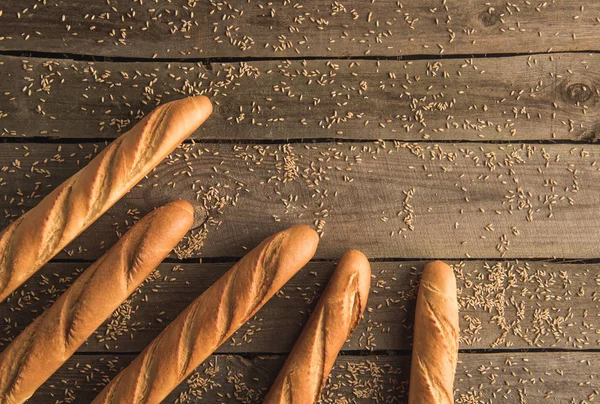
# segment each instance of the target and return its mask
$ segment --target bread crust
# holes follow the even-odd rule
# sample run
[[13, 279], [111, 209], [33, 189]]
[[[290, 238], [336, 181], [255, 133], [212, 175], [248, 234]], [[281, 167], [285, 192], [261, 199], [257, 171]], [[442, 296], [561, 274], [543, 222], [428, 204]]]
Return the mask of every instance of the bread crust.
[[307, 323], [265, 399], [263, 404], [312, 404], [318, 401], [339, 352], [359, 322], [366, 306], [370, 287], [371, 273], [370, 265], [366, 257], [359, 251], [351, 250], [343, 255]]
[[451, 267], [440, 261], [436, 261], [426, 265], [419, 286], [415, 315], [414, 336], [409, 391], [409, 404], [453, 404], [453, 385], [458, 353], [459, 331], [458, 306], [455, 275]]
[[313, 257], [318, 243], [318, 234], [306, 226], [295, 226], [268, 238], [244, 257], [193, 302], [156, 338], [146, 348], [133, 362], [112, 380], [94, 400], [92, 404], [143, 404], [158, 404], [180, 383], [236, 331], [243, 324], [247, 321], [299, 270]]
[[59, 298], [19, 335], [0, 355], [0, 403], [5, 404], [23, 403], [56, 371], [143, 281], [160, 263], [193, 225], [193, 208], [189, 202], [175, 201], [155, 210], [144, 217], [122, 236], [120, 240], [99, 259], [82, 273], [77, 279]]
[[157, 165], [200, 125], [205, 121], [213, 109], [207, 97], [198, 96], [171, 102], [158, 107], [126, 133], [114, 141], [83, 168], [56, 188], [37, 205], [8, 226], [0, 235], [0, 303], [4, 299], [95, 221]]

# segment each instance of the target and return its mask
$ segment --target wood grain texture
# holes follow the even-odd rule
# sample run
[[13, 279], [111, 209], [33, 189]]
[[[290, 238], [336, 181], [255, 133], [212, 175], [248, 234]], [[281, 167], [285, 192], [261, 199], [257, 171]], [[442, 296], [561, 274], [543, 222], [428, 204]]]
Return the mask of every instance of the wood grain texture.
[[[600, 278], [600, 264], [575, 264], [515, 261], [495, 262], [472, 261], [454, 262], [459, 293], [460, 313], [460, 349], [512, 349], [535, 348], [583, 350], [598, 349], [600, 322], [596, 288]], [[132, 353], [139, 352], [189, 304], [229, 269], [231, 264], [164, 264], [138, 292], [115, 312], [81, 348], [79, 352]], [[372, 262], [371, 293], [365, 316], [344, 347], [343, 351], [374, 350], [411, 350], [415, 301], [419, 276], [425, 261], [409, 262]], [[301, 331], [333, 271], [335, 262], [327, 263], [311, 263], [302, 270], [251, 320], [218, 349], [218, 353], [288, 353]], [[79, 263], [50, 263], [12, 297], [0, 306], [1, 331], [0, 348], [22, 330], [67, 287], [85, 266]]]
[[[176, 250], [179, 257], [235, 260], [270, 234], [297, 223], [313, 224], [323, 236], [316, 258], [329, 261], [310, 263], [213, 357], [171, 395], [166, 403], [257, 402], [275, 378], [342, 252], [353, 247], [385, 262], [374, 262], [372, 292], [366, 317], [344, 348], [346, 353], [337, 364], [324, 402], [406, 402], [416, 287], [424, 261], [392, 261], [387, 259], [481, 258], [488, 261], [453, 261], [459, 285], [461, 349], [492, 349], [492, 353], [460, 353], [455, 386], [456, 404], [487, 402], [500, 403], [595, 402], [598, 398], [598, 295], [600, 264], [526, 261], [530, 258], [597, 258], [600, 239], [598, 146], [578, 143], [595, 142], [600, 135], [600, 40], [600, 1], [564, 0], [510, 2], [469, 0], [260, 2], [238, 0], [224, 1], [2, 0], [0, 9], [0, 104], [0, 138], [0, 175], [0, 229], [32, 207], [113, 140], [158, 105], [188, 95], [207, 94], [216, 105], [212, 117], [192, 137], [221, 143], [198, 143], [179, 150], [57, 257], [69, 262], [51, 262], [0, 307], [0, 349], [58, 296], [88, 264], [109, 248], [132, 223], [155, 207], [181, 197], [196, 203], [194, 234]], [[229, 268], [230, 264], [188, 264], [164, 264], [36, 395], [34, 403], [86, 403], [185, 307]], [[496, 352], [500, 349], [547, 348], [558, 352]], [[252, 143], [282, 139], [310, 140], [288, 145]], [[396, 350], [378, 358], [366, 352]], [[481, 143], [433, 144], [430, 140]], [[513, 146], [490, 143], [497, 141], [525, 143]], [[340, 144], [327, 139], [363, 140]], [[566, 144], [535, 144], [554, 139]], [[32, 52], [39, 57], [8, 56]]]
[[[549, 352], [545, 353], [512, 353], [460, 354], [455, 383], [455, 403], [462, 403], [549, 403], [591, 402], [597, 396], [600, 386], [595, 371], [600, 365], [600, 353]], [[248, 359], [238, 356], [214, 355], [163, 402], [168, 404], [201, 403], [259, 403], [268, 385], [273, 381], [284, 360], [285, 356], [270, 356]], [[322, 395], [322, 403], [373, 403], [406, 403], [410, 358], [403, 355], [385, 357], [373, 356], [342, 356], [338, 358], [329, 382]], [[101, 356], [80, 355], [71, 359], [34, 397], [37, 403], [44, 404], [70, 402], [89, 403], [104, 383], [133, 358], [129, 356]]]
[[416, 2], [385, 0], [374, 2], [333, 2], [319, 0], [306, 4], [295, 2], [248, 2], [240, 0], [207, 3], [176, 0], [165, 2], [123, 2], [99, 0], [75, 1], [49, 0], [30, 4], [15, 0], [7, 0], [2, 3], [3, 14], [0, 18], [0, 49], [146, 58], [156, 57], [173, 59], [182, 58], [215, 57], [380, 56], [533, 52], [571, 50], [599, 50], [596, 34], [599, 24], [600, 5], [594, 0], [567, 0], [542, 2], [452, 1], [423, 0]]
[[[592, 258], [597, 257], [600, 240], [600, 217], [597, 206], [600, 184], [596, 161], [600, 156], [600, 147], [593, 145], [522, 145], [403, 143], [327, 143], [271, 145], [263, 144], [189, 144], [178, 150], [68, 247], [59, 257], [93, 260], [142, 214], [173, 199], [183, 198], [208, 211], [208, 221], [196, 225], [195, 235], [179, 249], [179, 257], [239, 257], [269, 235], [296, 224], [314, 225], [323, 236], [315, 258], [337, 259], [346, 250], [352, 248], [362, 251], [370, 258]], [[0, 148], [0, 159], [3, 163], [0, 208], [6, 213], [0, 223], [1, 228], [36, 204], [40, 198], [78, 170], [102, 147], [93, 145], [3, 144]]]
[[192, 136], [196, 139], [303, 139], [322, 138], [419, 140], [544, 140], [553, 139], [593, 141], [600, 136], [600, 75], [595, 67], [600, 63], [600, 54], [559, 54], [475, 59], [465, 58], [410, 61], [368, 60], [256, 61], [240, 63], [114, 62], [85, 62], [66, 59], [48, 59], [0, 56], [0, 73], [7, 79], [0, 82], [0, 135], [7, 138], [18, 137], [112, 139], [129, 128], [157, 105], [189, 95], [207, 94], [215, 105], [215, 111], [208, 121]]

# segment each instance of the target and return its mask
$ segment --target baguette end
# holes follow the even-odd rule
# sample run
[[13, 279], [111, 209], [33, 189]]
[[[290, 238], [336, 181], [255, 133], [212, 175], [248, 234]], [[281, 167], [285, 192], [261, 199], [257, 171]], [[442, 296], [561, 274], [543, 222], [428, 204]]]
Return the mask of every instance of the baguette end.
[[319, 241], [318, 233], [313, 229], [305, 225], [296, 225], [284, 231], [289, 241], [298, 247], [298, 253], [302, 255], [308, 255], [310, 256], [307, 261], [315, 254]]
[[456, 300], [457, 300], [456, 281], [453, 269], [444, 262], [438, 260], [426, 264], [421, 279], [422, 282], [428, 282], [436, 286], [440, 291], [442, 293]]
[[194, 213], [194, 209], [191, 203], [185, 200], [177, 200], [170, 202], [164, 206], [169, 206], [175, 209], [181, 210], [185, 212], [184, 215], [189, 216], [193, 219]]
[[435, 261], [426, 264], [420, 281], [415, 312], [414, 336], [409, 388], [409, 404], [422, 404], [426, 403], [449, 404], [453, 402], [453, 386], [457, 362], [459, 339], [459, 323], [456, 281], [453, 269], [442, 261]]
[[183, 141], [199, 128], [207, 119], [211, 114], [213, 110], [211, 101], [206, 96], [197, 96], [193, 97], [189, 97], [170, 102], [154, 110], [159, 112], [159, 108], [168, 108], [165, 122], [160, 130], [166, 133], [166, 137], [173, 137], [177, 139], [178, 143]]
[[358, 292], [360, 296], [362, 306], [365, 307], [369, 293], [371, 280], [371, 266], [366, 256], [361, 252], [357, 250], [348, 250], [342, 256], [338, 264], [338, 268], [347, 268], [357, 273], [358, 277]]
[[205, 96], [194, 96], [196, 97], [191, 97], [190, 99], [196, 106], [198, 110], [198, 113], [201, 114], [206, 115], [205, 119], [210, 115], [212, 114], [213, 110], [213, 106], [209, 98]]
[[194, 211], [193, 207], [188, 201], [182, 200], [176, 200], [166, 204], [152, 212], [151, 226], [147, 228], [144, 240], [149, 240], [155, 238], [163, 242], [153, 241], [158, 245], [163, 245], [170, 251], [192, 227], [194, 220]]

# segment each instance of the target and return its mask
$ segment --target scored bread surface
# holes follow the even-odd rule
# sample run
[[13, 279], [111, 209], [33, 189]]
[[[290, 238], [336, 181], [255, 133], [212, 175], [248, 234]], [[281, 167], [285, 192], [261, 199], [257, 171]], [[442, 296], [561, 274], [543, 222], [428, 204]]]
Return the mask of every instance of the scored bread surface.
[[0, 355], [0, 404], [10, 404], [23, 403], [56, 371], [143, 281], [161, 262], [177, 244], [193, 224], [193, 208], [188, 202], [175, 201], [149, 213], [124, 234], [118, 242], [80, 275], [74, 283], [47, 309], [9, 344]]
[[95, 221], [168, 155], [210, 115], [212, 107], [208, 98], [200, 96], [171, 102], [158, 107], [129, 131], [114, 141], [83, 168], [60, 185], [37, 205], [12, 223], [0, 235], [0, 302], [4, 299], [47, 262]]

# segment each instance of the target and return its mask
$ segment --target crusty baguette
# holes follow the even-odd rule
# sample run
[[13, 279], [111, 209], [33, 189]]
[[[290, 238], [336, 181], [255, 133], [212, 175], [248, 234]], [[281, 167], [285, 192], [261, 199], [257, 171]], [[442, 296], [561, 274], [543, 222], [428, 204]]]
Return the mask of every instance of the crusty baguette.
[[151, 212], [134, 225], [114, 246], [92, 265], [61, 295], [57, 301], [22, 332], [0, 355], [0, 404], [23, 403], [61, 366], [102, 323], [143, 281], [160, 263], [193, 225], [193, 207], [186, 201], [175, 201]]
[[153, 404], [159, 403], [198, 366], [259, 310], [288, 280], [313, 257], [318, 243], [318, 234], [307, 226], [295, 226], [268, 238], [250, 252], [193, 302], [126, 368], [107, 385], [92, 403]]
[[129, 131], [118, 138], [77, 173], [60, 185], [37, 205], [6, 228], [0, 235], [0, 303], [4, 299], [98, 218], [157, 165], [200, 125], [205, 121], [213, 110], [208, 98], [200, 96], [175, 101], [158, 107]]
[[409, 404], [453, 404], [453, 384], [457, 361], [459, 332], [456, 281], [452, 268], [439, 260], [426, 265], [420, 281], [415, 314], [414, 336], [409, 391]]
[[358, 324], [366, 306], [370, 285], [371, 272], [368, 260], [361, 252], [350, 250], [343, 255], [317, 305], [263, 403], [268, 404], [312, 404], [317, 402], [340, 350], [354, 329]]

